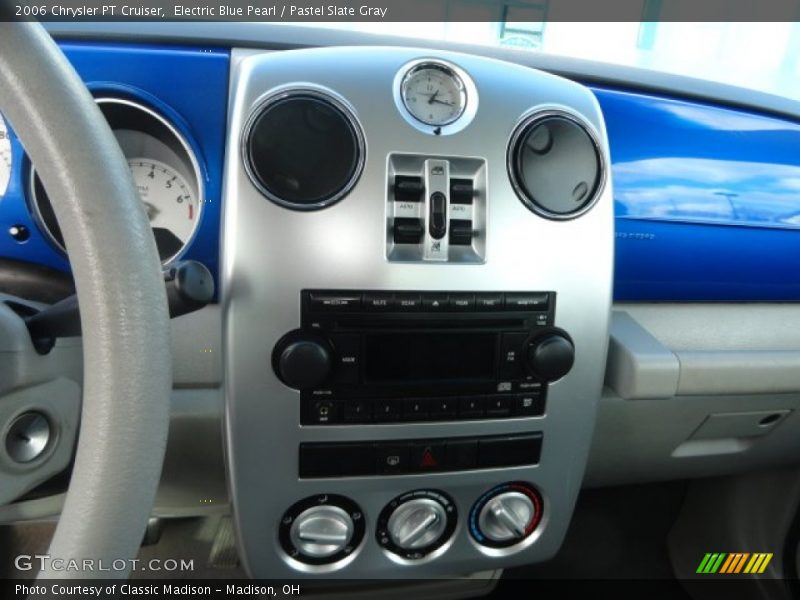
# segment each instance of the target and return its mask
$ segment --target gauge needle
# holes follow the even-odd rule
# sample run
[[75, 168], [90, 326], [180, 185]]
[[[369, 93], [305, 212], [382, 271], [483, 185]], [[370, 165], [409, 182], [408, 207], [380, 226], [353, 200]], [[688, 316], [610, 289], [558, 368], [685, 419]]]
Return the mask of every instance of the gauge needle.
[[144, 202], [144, 204], [147, 214], [149, 220], [151, 221], [157, 216], [160, 211], [156, 206], [148, 202]]

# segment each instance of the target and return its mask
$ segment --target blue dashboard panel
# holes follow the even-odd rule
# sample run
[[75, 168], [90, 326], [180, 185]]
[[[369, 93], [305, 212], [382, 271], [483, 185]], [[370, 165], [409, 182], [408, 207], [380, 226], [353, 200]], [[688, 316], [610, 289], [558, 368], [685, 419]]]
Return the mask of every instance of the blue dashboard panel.
[[[181, 258], [198, 260], [208, 267], [218, 282], [222, 180], [230, 55], [227, 49], [100, 43], [70, 43], [60, 43], [62, 49], [95, 96], [111, 96], [133, 100], [150, 107], [163, 116], [186, 138], [197, 158], [204, 180], [205, 202], [196, 233]], [[10, 130], [12, 149], [12, 171], [8, 189], [0, 199], [0, 256], [48, 266], [63, 271], [69, 271], [69, 264], [63, 253], [50, 243], [33, 219], [27, 203], [27, 184], [30, 166], [18, 140]], [[25, 242], [18, 242], [7, 233], [13, 225], [25, 225], [32, 234]]]
[[794, 301], [800, 299], [800, 125], [790, 120], [707, 104], [610, 89], [593, 88], [605, 115], [611, 152], [616, 218], [615, 300], [620, 301]]
[[[800, 124], [787, 119], [704, 103], [597, 86], [593, 88], [605, 115], [611, 151], [616, 216], [616, 253], [615, 300], [623, 301], [800, 301]], [[172, 123], [192, 145], [205, 179], [205, 204], [198, 230], [183, 257], [204, 262], [218, 278], [222, 179], [230, 55], [228, 49], [108, 43], [68, 42], [60, 45], [94, 94], [130, 98], [156, 109]], [[11, 130], [13, 169], [8, 189], [0, 199], [0, 257], [18, 259], [69, 271], [68, 261], [35, 224], [25, 198], [28, 166], [21, 146]], [[20, 243], [7, 233], [13, 225], [25, 225], [31, 232], [30, 238]]]

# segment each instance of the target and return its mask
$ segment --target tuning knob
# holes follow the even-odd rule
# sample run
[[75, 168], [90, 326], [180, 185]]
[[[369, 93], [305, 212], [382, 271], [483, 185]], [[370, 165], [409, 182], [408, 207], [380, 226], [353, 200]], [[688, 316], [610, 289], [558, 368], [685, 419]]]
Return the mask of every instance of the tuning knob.
[[328, 343], [319, 336], [300, 331], [296, 331], [289, 334], [280, 340], [273, 351], [273, 368], [280, 379], [288, 386], [297, 389], [304, 389], [317, 387], [327, 380], [331, 372], [332, 366], [332, 351]]
[[535, 529], [542, 517], [542, 501], [537, 491], [528, 484], [519, 483], [503, 484], [487, 492], [473, 507], [470, 517], [470, 526], [473, 537], [481, 544], [492, 547], [504, 547], [516, 544], [528, 537]]
[[398, 497], [391, 501], [380, 514], [376, 533], [379, 544], [392, 553], [406, 560], [419, 560], [443, 546], [452, 535], [457, 521], [456, 506], [450, 497], [439, 491], [427, 490], [418, 490]]
[[559, 330], [546, 333], [533, 339], [529, 344], [527, 350], [527, 364], [532, 375], [545, 382], [555, 381], [566, 375], [571, 369], [574, 363], [575, 355], [574, 345], [566, 334]]
[[325, 494], [307, 498], [295, 504], [284, 514], [279, 527], [279, 539], [284, 552], [292, 559], [309, 565], [331, 565], [339, 563], [352, 554], [360, 544], [364, 537], [365, 525], [363, 515], [357, 504], [345, 497], [331, 494]]

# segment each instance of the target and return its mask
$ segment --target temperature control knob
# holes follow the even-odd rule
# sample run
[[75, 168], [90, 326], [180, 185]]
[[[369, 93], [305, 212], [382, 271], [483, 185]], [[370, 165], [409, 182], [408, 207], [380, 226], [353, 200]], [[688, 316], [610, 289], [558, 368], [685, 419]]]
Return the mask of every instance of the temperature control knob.
[[307, 498], [293, 505], [283, 516], [279, 530], [279, 539], [284, 550], [289, 557], [305, 564], [320, 565], [336, 563], [346, 558], [353, 553], [363, 539], [365, 527], [363, 515], [359, 507], [352, 501], [342, 496], [326, 494]]
[[575, 355], [574, 345], [567, 334], [559, 330], [554, 330], [533, 339], [528, 345], [526, 358], [530, 372], [540, 380], [546, 382], [556, 381], [566, 375], [571, 369], [574, 363]]
[[431, 490], [418, 490], [400, 496], [392, 500], [380, 514], [376, 533], [378, 543], [390, 552], [406, 560], [419, 560], [429, 555], [444, 545], [452, 535], [457, 522], [457, 513], [455, 505], [451, 498], [442, 492]]
[[530, 485], [523, 483], [511, 483], [499, 486], [484, 494], [473, 507], [470, 516], [470, 530], [474, 538], [483, 545], [497, 548], [511, 546], [520, 542], [529, 536], [540, 522], [542, 514], [542, 500], [537, 491]]
[[305, 389], [319, 387], [329, 376], [333, 365], [332, 351], [328, 343], [322, 338], [316, 335], [298, 330], [284, 336], [275, 347], [273, 354], [273, 368], [280, 379], [288, 386], [297, 389]]

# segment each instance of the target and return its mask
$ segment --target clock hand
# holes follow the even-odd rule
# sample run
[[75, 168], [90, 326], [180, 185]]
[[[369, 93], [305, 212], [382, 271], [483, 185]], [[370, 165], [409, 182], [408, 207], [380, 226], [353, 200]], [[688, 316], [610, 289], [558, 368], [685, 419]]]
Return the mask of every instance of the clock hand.
[[431, 102], [428, 103], [433, 103], [433, 102], [446, 105], [449, 106], [453, 106], [455, 105], [451, 102], [444, 101], [442, 100], [435, 99]]
[[437, 96], [439, 92], [438, 88], [434, 93], [430, 95], [430, 97], [428, 101], [429, 104], [433, 104], [436, 100], [436, 96]]

